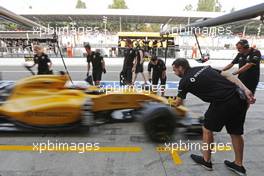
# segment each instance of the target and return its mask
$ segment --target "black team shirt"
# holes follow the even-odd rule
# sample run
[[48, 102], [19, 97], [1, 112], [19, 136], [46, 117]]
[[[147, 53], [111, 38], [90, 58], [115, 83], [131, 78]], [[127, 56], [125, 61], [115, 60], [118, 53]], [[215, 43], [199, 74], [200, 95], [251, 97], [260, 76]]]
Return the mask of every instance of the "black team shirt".
[[185, 74], [182, 78], [179, 83], [178, 91], [178, 95], [176, 95], [182, 99], [185, 99], [188, 92], [189, 92], [198, 97], [202, 100], [209, 103], [214, 102], [224, 102], [231, 98], [236, 92], [237, 86], [233, 83], [228, 80], [220, 74], [222, 72], [213, 68], [209, 66], [204, 66], [206, 67], [194, 67], [187, 70]]
[[103, 57], [99, 54], [101, 53], [96, 52], [92, 52], [91, 54], [87, 56], [87, 61], [88, 63], [92, 63], [93, 72], [94, 71], [101, 71], [103, 70], [102, 65]]
[[234, 60], [233, 59], [232, 64], [238, 64], [240, 69], [243, 66], [248, 63], [251, 63], [256, 64], [244, 72], [238, 75], [238, 78], [247, 86], [254, 86], [258, 83], [260, 75], [260, 65], [261, 55], [260, 51], [252, 48], [251, 47], [249, 53], [245, 55], [243, 54], [238, 53]]
[[162, 72], [166, 70], [166, 66], [163, 60], [159, 59], [158, 60], [158, 61], [156, 65], [155, 65], [150, 62], [149, 61], [148, 68], [148, 72], [151, 72], [151, 69], [153, 69], [153, 75], [155, 75], [159, 76], [163, 73]]
[[42, 53], [42, 54], [38, 56], [39, 55], [34, 55], [34, 63], [37, 64], [38, 64], [38, 72], [40, 73], [44, 73], [49, 72], [49, 68], [48, 63], [51, 63], [51, 61], [48, 56], [47, 54]]
[[137, 55], [136, 50], [132, 48], [129, 48], [125, 50], [124, 57], [125, 55], [124, 66], [126, 68], [132, 68], [133, 66], [134, 59]]

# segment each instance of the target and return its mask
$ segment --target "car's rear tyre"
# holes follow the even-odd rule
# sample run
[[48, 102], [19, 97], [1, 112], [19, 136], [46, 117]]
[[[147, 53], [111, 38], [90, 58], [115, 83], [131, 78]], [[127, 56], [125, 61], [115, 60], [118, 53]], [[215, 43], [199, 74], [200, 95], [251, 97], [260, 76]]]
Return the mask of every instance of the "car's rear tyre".
[[169, 106], [163, 104], [157, 103], [149, 103], [144, 106], [144, 107], [141, 112], [142, 117], [141, 117], [145, 131], [148, 136], [152, 141], [157, 142], [167, 142], [171, 140], [174, 133], [175, 127], [176, 117], [176, 113], [175, 113], [171, 110]]

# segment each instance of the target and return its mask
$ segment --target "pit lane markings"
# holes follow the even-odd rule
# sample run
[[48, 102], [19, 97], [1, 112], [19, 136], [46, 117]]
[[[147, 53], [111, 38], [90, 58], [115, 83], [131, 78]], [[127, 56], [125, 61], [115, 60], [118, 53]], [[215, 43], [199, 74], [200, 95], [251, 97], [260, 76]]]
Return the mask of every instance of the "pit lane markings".
[[[71, 147], [58, 147], [54, 149], [49, 149], [47, 146], [46, 148], [42, 148], [42, 151], [49, 152], [78, 152], [82, 151], [87, 152], [110, 152], [117, 153], [121, 152], [128, 153], [138, 153], [143, 151], [141, 147], [98, 147], [98, 149], [96, 149], [93, 147], [92, 147], [88, 150], [84, 148], [72, 149], [71, 148]], [[29, 145], [1, 145], [0, 147], [0, 151], [27, 151], [38, 152], [40, 151], [34, 148], [36, 147]]]
[[[180, 157], [178, 152], [188, 152], [189, 150], [185, 148], [176, 148], [172, 150], [170, 149], [172, 148], [164, 147], [157, 147], [156, 150], [157, 152], [162, 153], [170, 153], [173, 161], [175, 165], [179, 165], [183, 163], [183, 162]], [[215, 150], [215, 151], [220, 152], [225, 152], [230, 151], [233, 149], [229, 147], [217, 147]], [[214, 149], [215, 148], [211, 149], [214, 150]]]
[[[92, 148], [88, 150], [86, 149], [80, 148], [73, 150], [66, 147], [66, 149], [64, 148], [58, 148], [50, 150], [51, 149], [46, 148], [42, 149], [42, 151], [47, 152], [78, 152], [82, 151], [83, 153], [86, 152], [91, 152], [100, 153], [98, 152], [105, 153], [139, 153], [143, 151], [144, 150], [140, 147], [100, 147], [96, 150]], [[156, 152], [163, 153], [170, 153], [173, 161], [175, 165], [179, 165], [183, 163], [180, 157], [178, 152], [186, 152], [190, 151], [184, 148], [176, 148], [172, 150], [166, 147], [156, 147]], [[34, 149], [34, 146], [26, 145], [1, 145], [0, 147], [0, 151], [26, 151], [39, 152], [39, 150]], [[230, 147], [220, 147], [215, 150], [219, 152], [227, 151], [231, 151]]]

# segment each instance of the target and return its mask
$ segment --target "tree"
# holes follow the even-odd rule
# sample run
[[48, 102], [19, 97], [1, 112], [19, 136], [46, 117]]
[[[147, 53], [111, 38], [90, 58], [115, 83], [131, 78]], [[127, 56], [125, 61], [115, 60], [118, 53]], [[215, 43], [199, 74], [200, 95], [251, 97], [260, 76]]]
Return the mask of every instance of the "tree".
[[85, 9], [86, 7], [86, 3], [81, 0], [78, 0], [76, 6], [76, 8], [81, 9]]
[[217, 1], [219, 0], [199, 0], [198, 3], [197, 11], [201, 11], [216, 12], [220, 12], [222, 7], [222, 5]]
[[[125, 0], [113, 0], [112, 4], [108, 5], [108, 8], [111, 9], [126, 9], [128, 8], [126, 4]], [[122, 23], [122, 28], [123, 30], [127, 30], [127, 29], [131, 28], [131, 25], [127, 23]], [[115, 30], [117, 28], [113, 27], [113, 25], [111, 23], [110, 21], [110, 23], [111, 29]]]
[[193, 6], [190, 4], [189, 4], [185, 6], [184, 11], [192, 11], [193, 10]]
[[110, 9], [127, 9], [128, 8], [126, 4], [125, 0], [113, 0], [113, 3], [107, 7]]
[[10, 23], [7, 28], [8, 30], [13, 31], [17, 30], [17, 24], [13, 23]]

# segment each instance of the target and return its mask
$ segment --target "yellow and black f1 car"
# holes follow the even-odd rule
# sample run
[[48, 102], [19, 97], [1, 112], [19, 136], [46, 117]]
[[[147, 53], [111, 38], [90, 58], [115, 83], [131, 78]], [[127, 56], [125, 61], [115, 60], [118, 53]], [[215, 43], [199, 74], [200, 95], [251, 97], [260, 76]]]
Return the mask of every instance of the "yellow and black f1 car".
[[[28, 77], [14, 83], [6, 84], [0, 86], [0, 99], [1, 103], [0, 107], [1, 123], [0, 130], [32, 130], [43, 131], [70, 130], [82, 127], [89, 127], [109, 122], [125, 122], [137, 120], [143, 123], [144, 128], [151, 139], [157, 141], [165, 140], [172, 135], [176, 126], [181, 125], [190, 128], [201, 129], [201, 122], [192, 120], [192, 123], [185, 123], [191, 119], [187, 117], [187, 109], [183, 107], [174, 108], [167, 99], [163, 97], [145, 92], [137, 92], [134, 90], [128, 90], [107, 92], [103, 89], [91, 86], [85, 89], [79, 89], [78, 87], [66, 86], [70, 78], [66, 75], [38, 75]], [[113, 114], [115, 111], [122, 111], [123, 116], [122, 119], [116, 119]]]

